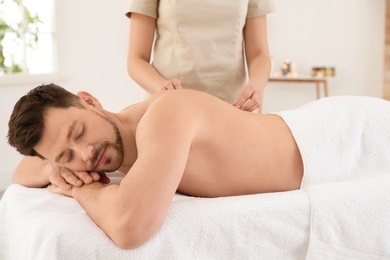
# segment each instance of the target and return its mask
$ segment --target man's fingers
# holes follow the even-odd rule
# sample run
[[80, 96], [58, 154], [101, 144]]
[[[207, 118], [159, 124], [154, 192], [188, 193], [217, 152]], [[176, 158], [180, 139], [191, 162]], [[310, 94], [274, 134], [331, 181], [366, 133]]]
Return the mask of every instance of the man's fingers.
[[90, 175], [94, 182], [95, 181], [99, 181], [101, 177], [101, 175], [97, 172], [91, 172], [89, 173]]
[[[67, 190], [72, 189], [70, 184], [74, 185], [72, 183], [68, 183], [63, 176], [59, 175], [56, 175], [49, 178], [50, 183], [51, 183], [56, 186], [58, 186], [62, 189]], [[81, 182], [80, 179], [79, 181]]]
[[46, 188], [51, 192], [54, 193], [55, 189], [55, 186], [57, 185], [51, 184]]
[[[55, 185], [57, 184], [51, 184], [47, 187], [50, 192], [55, 193], [59, 193], [59, 191], [63, 188], [60, 186]], [[72, 188], [71, 187], [68, 183], [68, 185], [70, 188], [68, 189], [65, 190], [69, 190]]]
[[89, 173], [84, 171], [79, 171], [81, 172], [74, 172], [74, 174], [78, 177], [76, 178], [80, 179], [83, 183], [81, 183], [81, 186], [84, 182], [85, 184], [89, 184], [93, 182], [94, 180]]
[[88, 172], [82, 171], [84, 172], [75, 172], [75, 175], [86, 184], [89, 184], [96, 181], [101, 181], [102, 183], [102, 177], [104, 177], [108, 179], [109, 180], [106, 176], [106, 174], [104, 173], [92, 172]]
[[[62, 178], [69, 184], [80, 187], [81, 186], [83, 185], [83, 181], [77, 176], [76, 177], [75, 173], [70, 171], [71, 170], [65, 169], [61, 172], [61, 174]], [[58, 184], [56, 185], [61, 186], [57, 183], [54, 184]]]
[[64, 190], [70, 190], [72, 187], [72, 185], [71, 185], [66, 182], [62, 180], [59, 184], [58, 182], [58, 187], [59, 187]]
[[48, 188], [49, 192], [62, 195], [66, 196], [71, 197], [71, 189], [65, 190], [64, 191], [61, 187], [54, 184], [50, 184], [47, 188]]

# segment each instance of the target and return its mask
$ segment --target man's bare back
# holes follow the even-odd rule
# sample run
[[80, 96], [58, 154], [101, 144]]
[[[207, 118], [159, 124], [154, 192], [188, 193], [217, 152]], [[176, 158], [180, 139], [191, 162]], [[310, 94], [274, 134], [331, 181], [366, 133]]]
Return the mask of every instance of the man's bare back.
[[[198, 92], [187, 90], [166, 92], [162, 95], [153, 96], [145, 102], [130, 107], [122, 112], [123, 117], [130, 115], [136, 111], [141, 116], [161, 99], [169, 99], [176, 110], [184, 119], [190, 117], [196, 130], [192, 139], [191, 148], [189, 152], [186, 167], [178, 188], [179, 192], [189, 195], [207, 197], [228, 196], [299, 189], [303, 174], [303, 163], [297, 146], [289, 129], [281, 117], [274, 115], [267, 115], [244, 112], [214, 97]], [[163, 114], [165, 106], [152, 112]], [[159, 120], [164, 121], [163, 117], [156, 116]], [[139, 125], [142, 127], [142, 120]]]

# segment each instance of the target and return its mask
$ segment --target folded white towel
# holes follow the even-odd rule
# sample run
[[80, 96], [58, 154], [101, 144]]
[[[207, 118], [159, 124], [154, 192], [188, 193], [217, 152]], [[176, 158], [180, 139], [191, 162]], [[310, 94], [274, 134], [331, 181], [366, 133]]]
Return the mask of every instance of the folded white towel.
[[288, 125], [299, 147], [304, 165], [304, 175], [301, 188], [308, 190], [311, 201], [311, 228], [310, 247], [306, 259], [390, 259], [390, 102], [381, 99], [369, 97], [348, 97], [340, 96], [325, 98], [305, 105], [295, 110], [283, 111], [279, 113]]
[[311, 232], [310, 241], [307, 259], [313, 259], [317, 260], [328, 259], [352, 259], [356, 260], [379, 259], [390, 259], [390, 171], [382, 174], [372, 174], [352, 181], [315, 185], [307, 187], [311, 201]]

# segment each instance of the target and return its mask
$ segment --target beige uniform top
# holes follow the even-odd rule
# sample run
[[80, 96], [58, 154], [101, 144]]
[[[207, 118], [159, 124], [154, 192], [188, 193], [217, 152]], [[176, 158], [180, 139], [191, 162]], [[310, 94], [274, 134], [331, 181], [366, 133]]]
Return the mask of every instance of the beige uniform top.
[[181, 82], [183, 87], [203, 91], [211, 94], [231, 103], [235, 100], [239, 90], [247, 81], [246, 69], [243, 44], [243, 29], [247, 18], [265, 15], [273, 10], [273, 0], [159, 0], [130, 0], [126, 15], [129, 17], [132, 12], [143, 14], [157, 19], [156, 39], [154, 49], [153, 66], [165, 79], [178, 78]]

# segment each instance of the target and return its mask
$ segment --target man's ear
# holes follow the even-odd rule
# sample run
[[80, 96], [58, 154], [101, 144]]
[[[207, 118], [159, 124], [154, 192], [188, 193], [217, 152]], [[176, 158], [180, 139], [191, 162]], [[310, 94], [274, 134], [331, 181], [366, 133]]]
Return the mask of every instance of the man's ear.
[[97, 109], [98, 110], [103, 110], [103, 108], [100, 102], [93, 96], [90, 93], [82, 91], [80, 92], [78, 92], [77, 95], [81, 103], [86, 107], [93, 107]]

